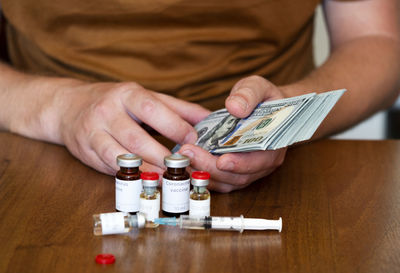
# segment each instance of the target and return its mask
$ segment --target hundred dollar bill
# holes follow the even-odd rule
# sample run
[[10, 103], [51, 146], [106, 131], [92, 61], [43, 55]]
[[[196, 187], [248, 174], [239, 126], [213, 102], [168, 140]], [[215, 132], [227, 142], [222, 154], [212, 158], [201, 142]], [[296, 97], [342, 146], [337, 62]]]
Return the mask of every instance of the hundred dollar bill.
[[198, 133], [197, 145], [212, 153], [219, 154], [231, 152], [242, 152], [268, 149], [272, 150], [284, 147], [310, 138], [323, 120], [341, 96], [346, 90], [342, 89], [318, 94], [312, 93], [295, 97], [261, 103], [255, 109], [247, 118], [241, 119], [233, 116], [225, 109], [215, 111], [195, 126]]

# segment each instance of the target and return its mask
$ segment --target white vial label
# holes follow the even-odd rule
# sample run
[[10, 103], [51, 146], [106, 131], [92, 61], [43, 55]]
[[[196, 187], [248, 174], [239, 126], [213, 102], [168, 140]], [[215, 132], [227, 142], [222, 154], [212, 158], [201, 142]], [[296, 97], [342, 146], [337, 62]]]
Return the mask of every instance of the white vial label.
[[190, 179], [184, 180], [169, 180], [163, 178], [162, 189], [162, 209], [167, 212], [174, 213], [180, 213], [185, 212], [189, 210], [189, 199], [190, 183]]
[[157, 198], [153, 200], [143, 199], [145, 198], [140, 198], [140, 212], [144, 213], [147, 221], [154, 221], [154, 219], [159, 217], [160, 203], [160, 196], [161, 195], [157, 194]]
[[135, 212], [139, 211], [140, 205], [140, 196], [142, 189], [142, 183], [141, 179], [135, 180], [123, 180], [115, 179], [116, 182], [115, 187], [116, 209], [122, 212]]
[[125, 233], [125, 222], [124, 218], [126, 214], [121, 212], [117, 212], [115, 213], [108, 213], [100, 214], [101, 223], [102, 227], [102, 233], [103, 235], [112, 234]]
[[200, 216], [198, 217], [206, 216], [210, 216], [210, 198], [209, 198], [205, 200], [196, 200], [190, 199], [190, 208], [189, 215], [192, 216]]

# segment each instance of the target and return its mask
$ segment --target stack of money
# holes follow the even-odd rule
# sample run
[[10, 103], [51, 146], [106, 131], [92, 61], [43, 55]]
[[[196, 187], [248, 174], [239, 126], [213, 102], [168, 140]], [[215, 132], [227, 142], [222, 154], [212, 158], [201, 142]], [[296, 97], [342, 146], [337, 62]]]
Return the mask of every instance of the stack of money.
[[225, 109], [215, 111], [195, 126], [198, 133], [197, 145], [214, 154], [221, 154], [233, 152], [246, 152], [260, 150], [273, 150], [285, 147], [297, 142], [303, 141], [311, 138], [318, 127], [345, 91], [345, 89], [341, 89], [318, 94], [314, 93], [278, 100], [264, 102], [258, 105], [248, 117], [242, 119], [234, 117]]

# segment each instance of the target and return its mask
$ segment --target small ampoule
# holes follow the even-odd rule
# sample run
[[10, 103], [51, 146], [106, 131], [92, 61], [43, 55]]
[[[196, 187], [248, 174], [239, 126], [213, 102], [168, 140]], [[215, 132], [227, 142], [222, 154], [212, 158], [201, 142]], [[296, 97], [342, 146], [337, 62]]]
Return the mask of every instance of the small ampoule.
[[115, 179], [115, 194], [116, 210], [121, 212], [125, 212], [134, 213], [138, 212], [140, 207], [140, 195], [142, 191], [142, 183], [140, 178], [140, 174], [139, 167], [142, 163], [142, 158], [134, 154], [122, 154], [117, 157], [117, 165], [120, 166], [120, 170], [117, 173]]
[[152, 172], [142, 172], [141, 177], [143, 186], [143, 190], [140, 196], [140, 212], [144, 214], [146, 218], [146, 227], [156, 227], [159, 225], [154, 223], [154, 220], [159, 217], [160, 205], [160, 193], [157, 189], [159, 178], [158, 173]]
[[196, 171], [192, 173], [192, 177], [191, 184], [194, 186], [190, 193], [190, 200], [189, 204], [190, 208], [189, 213], [190, 216], [197, 216], [201, 217], [206, 216], [210, 216], [210, 202], [211, 198], [210, 193], [207, 189], [207, 185], [209, 184], [210, 174], [204, 171]]
[[93, 214], [93, 227], [94, 235], [102, 235], [115, 234], [126, 233], [130, 231], [135, 228], [141, 228], [145, 227], [146, 220], [144, 215], [140, 212], [135, 215], [132, 215], [128, 213], [122, 212], [116, 212], [112, 213]]

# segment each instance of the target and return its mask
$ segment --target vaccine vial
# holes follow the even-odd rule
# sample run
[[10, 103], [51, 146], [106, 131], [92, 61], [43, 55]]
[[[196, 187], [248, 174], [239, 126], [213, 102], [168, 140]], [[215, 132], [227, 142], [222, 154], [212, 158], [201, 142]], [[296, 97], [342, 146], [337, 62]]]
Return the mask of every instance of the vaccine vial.
[[135, 228], [141, 228], [145, 227], [145, 221], [146, 223], [145, 217], [142, 213], [138, 213], [134, 215], [128, 213], [120, 212], [111, 213], [93, 214], [93, 229], [94, 235], [100, 235], [117, 234], [126, 233], [130, 231]]
[[143, 190], [140, 196], [140, 212], [144, 214], [146, 218], [146, 227], [157, 227], [159, 224], [154, 223], [154, 219], [159, 218], [160, 204], [160, 193], [157, 189], [159, 178], [158, 173], [152, 172], [142, 172], [141, 175]]
[[140, 195], [142, 191], [142, 185], [139, 168], [142, 164], [142, 159], [140, 156], [133, 154], [122, 154], [117, 157], [117, 165], [120, 166], [120, 170], [117, 172], [115, 180], [115, 194], [116, 210], [122, 212], [128, 212], [133, 214], [139, 211], [140, 205]]
[[177, 217], [183, 214], [188, 214], [189, 208], [190, 174], [186, 171], [186, 167], [190, 165], [190, 159], [183, 155], [177, 154], [173, 154], [164, 158], [164, 163], [167, 168], [163, 175], [162, 186], [162, 211], [165, 216], [172, 217]]
[[190, 207], [189, 214], [191, 216], [199, 217], [210, 216], [210, 202], [211, 198], [210, 193], [207, 189], [209, 183], [210, 175], [208, 172], [202, 171], [196, 171], [192, 173], [191, 185], [192, 183], [193, 188], [190, 192], [190, 198], [189, 203]]

